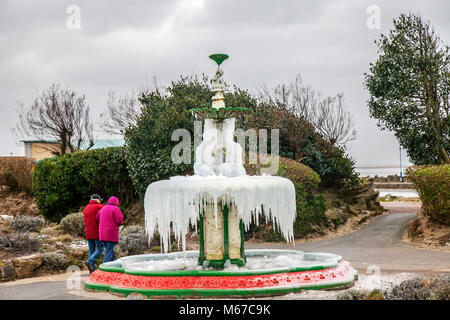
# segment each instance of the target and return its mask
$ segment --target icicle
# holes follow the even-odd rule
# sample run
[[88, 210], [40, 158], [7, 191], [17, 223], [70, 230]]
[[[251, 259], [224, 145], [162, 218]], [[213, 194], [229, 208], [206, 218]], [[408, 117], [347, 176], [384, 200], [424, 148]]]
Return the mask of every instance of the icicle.
[[169, 180], [159, 181], [151, 184], [147, 189], [144, 202], [147, 234], [151, 237], [156, 229], [160, 232], [161, 244], [166, 253], [170, 246], [170, 224], [173, 223], [173, 231], [177, 240], [183, 241], [189, 229], [189, 223], [196, 225], [198, 219], [206, 205], [210, 203], [214, 205], [215, 216], [217, 220], [218, 202], [222, 197], [222, 206], [235, 204], [239, 216], [243, 222], [247, 231], [253, 219], [258, 225], [260, 215], [265, 212], [266, 220], [274, 222], [288, 241], [293, 241], [293, 223], [296, 216], [295, 189], [291, 181], [281, 177], [271, 176], [207, 177], [192, 176], [188, 177], [174, 177]]

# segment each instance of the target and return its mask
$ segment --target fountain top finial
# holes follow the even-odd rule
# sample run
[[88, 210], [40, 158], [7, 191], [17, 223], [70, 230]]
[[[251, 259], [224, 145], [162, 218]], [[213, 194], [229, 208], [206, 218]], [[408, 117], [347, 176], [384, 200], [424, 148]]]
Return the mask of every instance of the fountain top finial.
[[222, 78], [224, 71], [219, 67], [225, 60], [229, 58], [228, 54], [219, 53], [209, 55], [209, 58], [216, 62], [218, 66], [215, 74], [211, 81], [213, 85], [212, 90], [211, 90], [214, 94], [211, 107], [200, 107], [189, 110], [197, 117], [198, 116], [205, 119], [216, 119], [220, 121], [229, 118], [233, 118], [239, 116], [242, 112], [248, 109], [244, 107], [225, 107], [224, 98], [225, 90], [225, 86]]
[[222, 62], [229, 58], [230, 57], [226, 54], [222, 54], [218, 53], [220, 54], [212, 54], [208, 57], [217, 63], [219, 67]]

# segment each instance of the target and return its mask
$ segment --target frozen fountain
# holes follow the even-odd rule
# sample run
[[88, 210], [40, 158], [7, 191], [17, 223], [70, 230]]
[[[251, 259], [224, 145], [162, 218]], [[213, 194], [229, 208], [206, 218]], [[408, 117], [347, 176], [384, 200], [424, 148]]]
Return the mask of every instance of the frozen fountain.
[[[244, 250], [244, 232], [252, 222], [257, 224], [262, 215], [280, 231], [288, 242], [294, 242], [293, 225], [296, 215], [295, 187], [290, 180], [276, 176], [247, 176], [243, 166], [241, 146], [234, 141], [235, 117], [244, 112], [245, 108], [225, 107], [221, 63], [229, 57], [223, 53], [209, 56], [219, 65], [213, 80], [213, 99], [211, 108], [196, 108], [191, 110], [195, 116], [205, 119], [204, 124], [203, 140], [195, 151], [194, 175], [173, 177], [152, 183], [147, 188], [144, 201], [146, 232], [151, 238], [157, 229], [161, 238], [161, 246], [165, 253], [124, 257], [112, 262], [102, 264], [85, 283], [86, 289], [105, 290], [124, 294], [139, 293], [149, 296], [206, 296], [279, 294], [307, 289], [346, 287], [352, 285], [357, 275], [355, 270], [338, 255], [321, 253], [306, 253], [296, 250]], [[199, 234], [199, 251], [186, 251], [186, 236], [192, 226]], [[182, 248], [181, 252], [169, 253], [171, 231]]]

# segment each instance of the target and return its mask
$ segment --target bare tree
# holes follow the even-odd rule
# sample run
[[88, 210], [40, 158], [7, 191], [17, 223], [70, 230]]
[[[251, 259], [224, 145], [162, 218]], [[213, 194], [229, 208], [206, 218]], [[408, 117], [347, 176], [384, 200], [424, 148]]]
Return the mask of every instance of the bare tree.
[[[138, 117], [141, 112], [141, 104], [137, 95], [134, 91], [129, 94], [126, 94], [122, 96], [117, 96], [115, 92], [112, 89], [108, 94], [107, 110], [99, 115], [103, 120], [101, 127], [105, 133], [116, 135], [123, 135], [127, 128], [136, 124]], [[168, 88], [162, 85], [160, 85], [156, 77], [152, 77], [151, 82], [147, 77], [139, 90], [143, 94], [153, 92], [158, 92], [164, 95], [169, 95]]]
[[301, 117], [312, 123], [317, 131], [333, 145], [338, 145], [342, 147], [348, 142], [356, 138], [356, 133], [352, 116], [348, 111], [345, 102], [343, 94], [341, 93], [334, 96], [322, 97], [321, 93], [304, 84], [299, 73], [293, 83], [279, 85], [272, 89], [263, 86], [260, 91], [259, 97], [266, 103], [277, 105], [282, 105], [288, 110], [297, 116]]
[[343, 94], [341, 93], [333, 97], [328, 97], [319, 101], [319, 102], [314, 110], [314, 120], [312, 121], [317, 131], [327, 138], [330, 143], [334, 145], [345, 146], [346, 143], [355, 139], [356, 137], [356, 130], [354, 129], [354, 125], [351, 114], [347, 110]]
[[40, 140], [57, 140], [60, 144], [60, 150], [59, 154], [71, 153], [81, 148], [81, 144], [88, 139], [89, 142], [88, 149], [93, 146], [93, 126], [90, 122], [89, 112], [89, 108], [86, 103], [85, 96], [77, 96], [77, 94], [69, 89], [61, 89], [60, 84], [52, 84], [48, 89], [36, 97], [31, 105], [27, 108], [20, 102], [19, 115], [19, 120], [14, 131], [18, 136]]
[[108, 101], [107, 110], [99, 115], [103, 118], [103, 122], [101, 125], [102, 128], [106, 133], [122, 135], [125, 131], [126, 128], [135, 124], [140, 113], [140, 104], [135, 94], [133, 93], [129, 94], [125, 94], [124, 96], [117, 97], [114, 91], [110, 91], [108, 94]]

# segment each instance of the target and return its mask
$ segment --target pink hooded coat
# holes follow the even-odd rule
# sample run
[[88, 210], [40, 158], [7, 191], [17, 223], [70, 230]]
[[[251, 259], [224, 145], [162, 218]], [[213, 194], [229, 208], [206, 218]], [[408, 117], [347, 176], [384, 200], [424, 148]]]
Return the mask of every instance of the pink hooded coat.
[[117, 197], [110, 197], [106, 206], [103, 207], [97, 214], [97, 219], [99, 222], [99, 241], [105, 241], [118, 242], [119, 238], [119, 226], [123, 224], [123, 215], [119, 207], [119, 201]]

